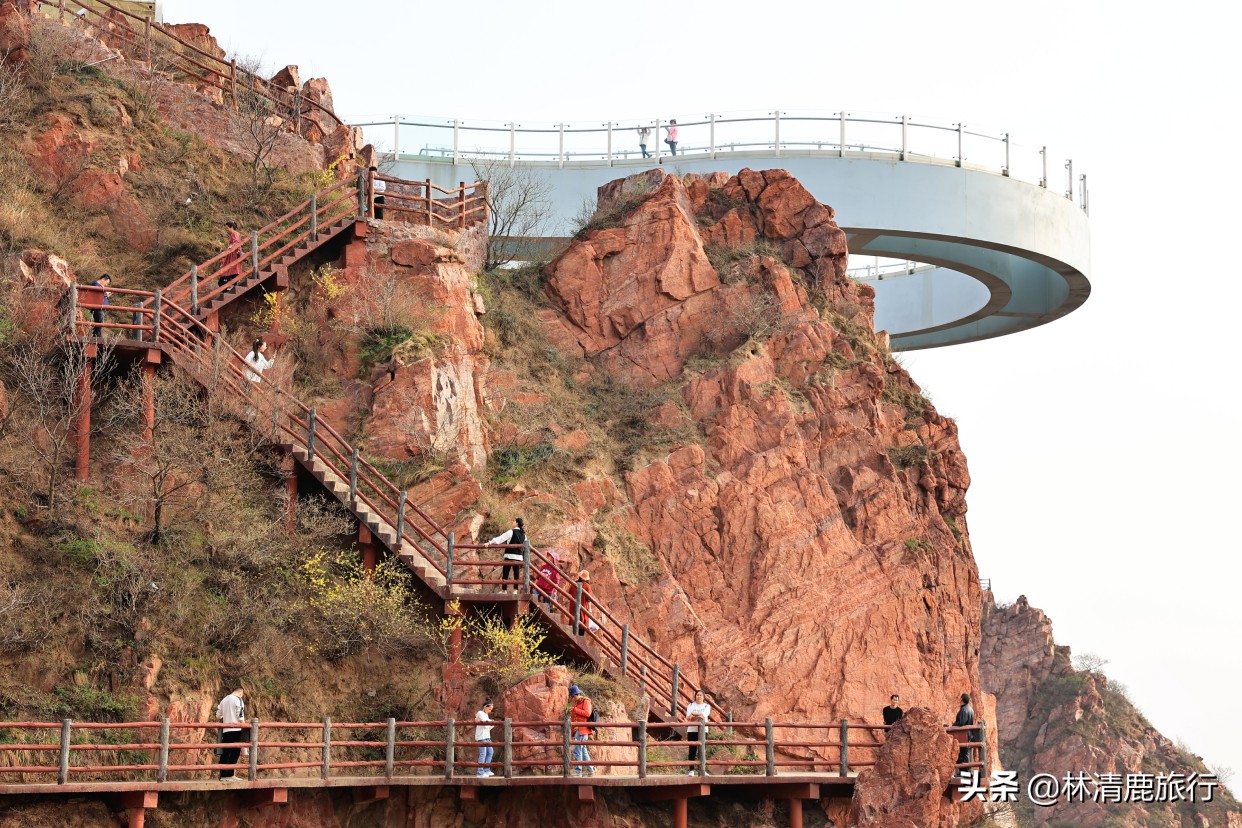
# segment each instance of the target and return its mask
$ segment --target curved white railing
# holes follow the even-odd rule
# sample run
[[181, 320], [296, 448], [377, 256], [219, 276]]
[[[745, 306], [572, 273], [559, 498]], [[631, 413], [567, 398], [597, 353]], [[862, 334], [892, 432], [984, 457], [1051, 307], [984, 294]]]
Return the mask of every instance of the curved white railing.
[[[881, 158], [964, 167], [1013, 177], [1055, 189], [1049, 170], [1064, 169], [1064, 195], [1078, 204], [1088, 210], [1086, 175], [1074, 176], [1072, 160], [1051, 162], [1047, 147], [1015, 143], [1008, 134], [973, 130], [961, 123], [942, 123], [907, 116], [853, 115], [849, 113], [775, 110], [759, 113], [710, 114], [698, 119], [678, 119], [679, 140], [675, 156], [665, 141], [670, 119], [633, 119], [573, 125], [568, 123], [540, 124], [407, 116], [358, 116], [349, 123], [365, 129], [369, 139], [388, 148], [389, 159], [467, 163], [480, 160], [505, 162], [511, 166], [585, 166], [677, 163], [679, 159], [726, 158], [741, 155], [818, 155]], [[650, 129], [645, 158], [638, 144], [640, 128]], [[391, 142], [378, 129], [391, 128]]]

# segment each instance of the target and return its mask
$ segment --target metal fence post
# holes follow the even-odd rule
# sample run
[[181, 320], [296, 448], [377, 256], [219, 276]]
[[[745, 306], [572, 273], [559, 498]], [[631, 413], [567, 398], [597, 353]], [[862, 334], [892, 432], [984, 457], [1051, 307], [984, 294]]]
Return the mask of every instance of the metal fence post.
[[621, 674], [623, 677], [627, 674], [628, 664], [629, 639], [630, 635], [628, 624], [622, 624], [622, 633], [620, 655], [620, 660]]
[[839, 157], [845, 157], [846, 127], [846, 118], [847, 114], [843, 111], [839, 113], [840, 119], [839, 146]]
[[257, 780], [258, 766], [259, 736], [259, 719], [256, 717], [251, 719], [250, 728], [249, 763], [249, 776], [251, 782]]
[[397, 535], [396, 541], [398, 551], [403, 543], [405, 525], [405, 516], [408, 493], [402, 490], [399, 500], [396, 529]]
[[451, 779], [454, 775], [455, 749], [455, 724], [454, 719], [449, 718], [446, 723], [445, 777]]
[[157, 289], [154, 294], [153, 309], [152, 334], [152, 342], [158, 342], [160, 331], [160, 321], [162, 309], [162, 291]]
[[167, 779], [168, 768], [169, 760], [169, 750], [171, 725], [169, 719], [165, 717], [161, 719], [160, 738], [160, 746], [158, 756], [157, 782], [164, 783]]
[[525, 539], [523, 543], [523, 589], [526, 594], [530, 594], [530, 576], [531, 552], [529, 540]]
[[330, 776], [331, 746], [331, 718], [325, 718], [323, 724], [323, 737], [322, 754], [321, 777], [324, 780], [328, 780]]
[[571, 626], [575, 635], [581, 635], [583, 632], [581, 622], [582, 599], [583, 593], [583, 584], [580, 579], [577, 583], [574, 610], [574, 615], [573, 622]]
[[447, 536], [447, 544], [446, 551], [447, 555], [446, 578], [446, 584], [451, 587], [454, 575], [454, 556], [455, 532], [449, 532]]
[[842, 718], [840, 722], [839, 774], [842, 778], [849, 775], [849, 736], [848, 719]]
[[512, 758], [513, 742], [513, 737], [512, 718], [506, 717], [503, 724], [504, 751], [503, 768], [503, 772], [504, 778], [509, 779], [513, 776]]
[[58, 782], [61, 785], [66, 784], [69, 772], [69, 764], [71, 748], [71, 736], [72, 720], [63, 718], [62, 722], [59, 755]]
[[1082, 207], [1083, 211], [1089, 215], [1089, 191], [1087, 185], [1087, 177], [1084, 173], [1081, 177], [1081, 187]]
[[612, 146], [613, 142], [613, 124], [610, 120], [606, 125], [607, 129], [607, 160], [610, 167], [613, 165], [613, 150]]
[[678, 712], [679, 690], [679, 663], [674, 663], [671, 680], [670, 712], [673, 718], [676, 718]]
[[1073, 201], [1073, 172], [1072, 159], [1066, 159], [1065, 169], [1067, 170], [1067, 182], [1066, 199]]
[[716, 142], [715, 137], [716, 115], [712, 113], [709, 117], [709, 147], [710, 155], [713, 160], [716, 158]]
[[981, 774], [984, 779], [990, 778], [989, 765], [989, 759], [987, 749], [987, 735], [986, 722], [981, 721], [979, 724], [980, 744], [980, 760], [982, 764]]
[[562, 727], [563, 767], [563, 778], [569, 778], [571, 774], [571, 763], [572, 759], [571, 746], [571, 724], [570, 716], [566, 715], [563, 720]]
[[774, 112], [775, 120], [775, 136], [774, 147], [776, 156], [780, 157], [781, 152], [780, 129], [780, 113], [779, 109]]
[[700, 778], [707, 776], [707, 756], [706, 752], [707, 736], [707, 724], [704, 722], [700, 724], [698, 731], [698, 759], [699, 765], [698, 770]]
[[1002, 175], [1006, 177], [1010, 176], [1010, 137], [1009, 133], [1005, 133], [1003, 137], [1005, 158], [1004, 167], [1002, 173]]
[[251, 242], [251, 253], [252, 275], [257, 275], [259, 271], [259, 240], [258, 231], [252, 231]]
[[563, 169], [565, 159], [564, 142], [565, 124], [563, 123], [558, 124], [559, 132], [558, 159], [558, 167]]
[[515, 140], [516, 124], [512, 122], [509, 124], [510, 129], [509, 167], [513, 168], [515, 164]]
[[638, 774], [639, 778], [646, 778], [647, 774], [647, 753], [648, 745], [647, 722], [645, 720], [638, 722]]
[[313, 461], [315, 449], [315, 437], [317, 414], [317, 408], [311, 408], [308, 417], [308, 423], [307, 446], [308, 460]]
[[453, 119], [453, 162], [456, 166], [459, 162], [459, 135], [460, 123], [458, 119]]
[[1047, 146], [1042, 146], [1039, 152], [1041, 156], [1042, 168], [1042, 174], [1039, 186], [1042, 188], [1046, 188], [1048, 179], [1047, 164]]
[[660, 123], [660, 119], [656, 118], [654, 124], [655, 146], [655, 160], [658, 165], [661, 162], [662, 152], [660, 148], [662, 143], [661, 139], [659, 137]]
[[359, 452], [356, 448], [352, 450], [351, 461], [349, 487], [349, 495], [351, 503], [356, 503], [358, 490], [358, 478]]
[[394, 772], [396, 730], [396, 719], [391, 717], [387, 719], [385, 758], [385, 779], [392, 779]]
[[765, 753], [766, 767], [765, 772], [768, 777], [776, 776], [775, 756], [774, 723], [772, 718], [768, 717], [765, 721]]
[[317, 194], [312, 194], [310, 198], [309, 239], [312, 243], [316, 240], [318, 233], [318, 219], [317, 214], [318, 210], [317, 201]]
[[900, 160], [904, 161], [907, 160], [908, 148], [908, 132], [909, 120], [908, 116], [904, 115], [902, 117], [902, 126], [901, 147]]
[[190, 289], [191, 311], [193, 315], [197, 316], [199, 312], [199, 298], [198, 300], [199, 289], [198, 264], [192, 265], [190, 277]]
[[393, 144], [394, 149], [393, 150], [394, 161], [400, 161], [400, 115], [394, 115], [393, 118], [394, 131]]
[[964, 155], [963, 147], [964, 135], [964, 125], [960, 121], [957, 125], [957, 141], [958, 147], [956, 167], [963, 167]]

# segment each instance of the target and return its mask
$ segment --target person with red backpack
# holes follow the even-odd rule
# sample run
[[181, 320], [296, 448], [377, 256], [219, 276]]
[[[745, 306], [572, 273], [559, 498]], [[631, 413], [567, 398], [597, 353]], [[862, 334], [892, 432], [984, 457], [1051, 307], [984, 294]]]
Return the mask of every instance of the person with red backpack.
[[[585, 743], [591, 736], [594, 729], [590, 724], [599, 720], [591, 700], [577, 685], [572, 685], [569, 689], [570, 700], [573, 705], [571, 709], [571, 720], [574, 724], [573, 731], [573, 759], [576, 763], [591, 763], [591, 757]], [[575, 767], [573, 772], [575, 776], [595, 776], [595, 766], [586, 764], [585, 768], [581, 766]]]
[[536, 590], [541, 601], [546, 604], [548, 613], [552, 614], [554, 605], [556, 588], [560, 581], [560, 574], [557, 568], [559, 561], [559, 555], [554, 551], [549, 551], [548, 558], [540, 567], [536, 582]]

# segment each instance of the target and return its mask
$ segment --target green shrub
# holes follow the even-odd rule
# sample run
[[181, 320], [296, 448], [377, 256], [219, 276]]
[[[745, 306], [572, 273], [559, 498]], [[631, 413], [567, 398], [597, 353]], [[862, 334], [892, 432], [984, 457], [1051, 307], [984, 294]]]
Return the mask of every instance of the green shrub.
[[392, 359], [394, 350], [412, 337], [415, 332], [411, 329], [403, 327], [379, 328], [368, 330], [361, 341], [360, 354], [361, 372], [365, 375], [376, 365], [388, 362]]
[[917, 443], [899, 448], [889, 448], [887, 452], [891, 462], [899, 469], [906, 469], [916, 467], [929, 460], [933, 455], [932, 451], [925, 445], [921, 443]]

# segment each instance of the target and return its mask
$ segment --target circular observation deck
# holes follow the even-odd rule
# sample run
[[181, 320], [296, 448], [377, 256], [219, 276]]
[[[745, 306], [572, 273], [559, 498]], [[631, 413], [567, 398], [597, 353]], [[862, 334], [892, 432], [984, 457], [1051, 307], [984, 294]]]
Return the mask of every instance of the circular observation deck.
[[[965, 127], [897, 117], [771, 112], [679, 120], [677, 155], [663, 142], [668, 124], [661, 120], [542, 125], [407, 117], [353, 119], [386, 154], [392, 173], [408, 180], [430, 180], [441, 187], [488, 176], [488, 168], [521, 168], [549, 183], [553, 213], [542, 235], [550, 244], [572, 235], [576, 218], [603, 183], [657, 166], [677, 174], [783, 168], [799, 179], [817, 199], [833, 207], [853, 257], [874, 257], [875, 267], [851, 268], [851, 275], [876, 288], [876, 329], [889, 331], [894, 350], [913, 350], [970, 342], [1022, 331], [1062, 317], [1084, 304], [1089, 294], [1090, 247], [1086, 175], [1075, 177], [1071, 161], [1055, 163], [1062, 185], [1049, 182], [1049, 149], [1016, 144], [1005, 134], [984, 134]], [[642, 126], [650, 130], [645, 158], [637, 145]]]

